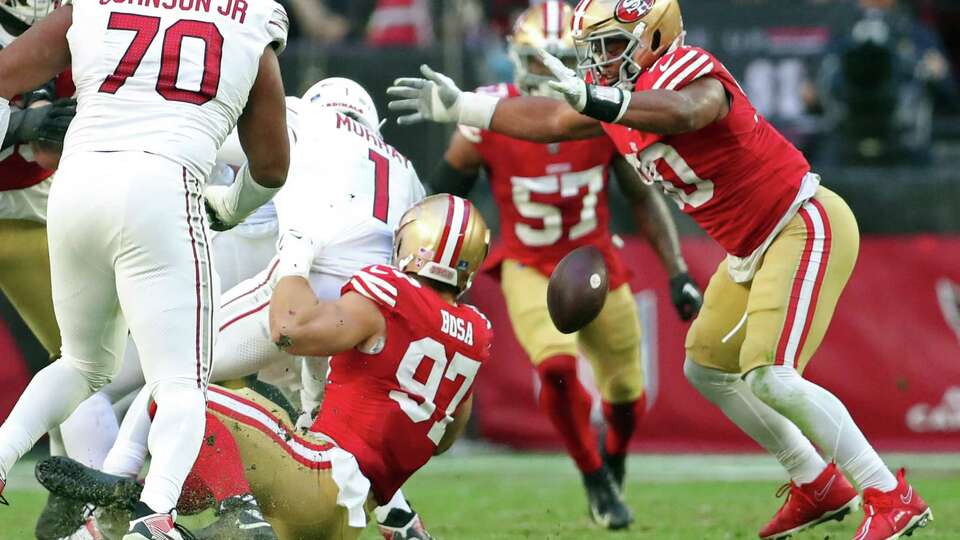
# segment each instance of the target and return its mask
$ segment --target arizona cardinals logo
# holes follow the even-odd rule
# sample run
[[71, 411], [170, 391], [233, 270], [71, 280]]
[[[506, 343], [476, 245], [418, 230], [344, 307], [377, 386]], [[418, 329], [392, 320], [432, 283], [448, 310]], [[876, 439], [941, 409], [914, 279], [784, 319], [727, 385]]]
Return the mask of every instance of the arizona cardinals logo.
[[628, 24], [636, 22], [648, 14], [654, 6], [656, 0], [620, 0], [615, 10], [615, 16], [618, 21]]

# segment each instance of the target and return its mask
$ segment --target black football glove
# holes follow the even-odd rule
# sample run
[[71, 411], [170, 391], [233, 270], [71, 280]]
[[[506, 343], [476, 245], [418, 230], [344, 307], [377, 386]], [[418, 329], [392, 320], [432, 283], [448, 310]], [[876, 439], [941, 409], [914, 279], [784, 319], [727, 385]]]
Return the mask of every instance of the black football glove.
[[45, 117], [38, 127], [37, 132], [36, 140], [40, 142], [62, 147], [66, 133], [77, 111], [77, 104], [76, 99], [70, 98], [64, 98], [56, 101], [49, 106], [45, 107], [48, 111]]
[[684, 321], [690, 321], [698, 314], [703, 302], [703, 296], [698, 286], [687, 273], [682, 273], [672, 277], [669, 282], [671, 299], [680, 317]]

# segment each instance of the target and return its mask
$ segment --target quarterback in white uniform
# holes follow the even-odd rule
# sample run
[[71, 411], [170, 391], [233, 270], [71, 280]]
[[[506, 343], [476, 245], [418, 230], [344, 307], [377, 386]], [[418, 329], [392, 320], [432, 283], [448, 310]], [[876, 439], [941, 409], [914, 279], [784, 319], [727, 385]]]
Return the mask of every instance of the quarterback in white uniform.
[[[289, 151], [277, 54], [285, 44], [288, 23], [284, 9], [271, 0], [171, 3], [78, 1], [55, 10], [0, 52], [0, 132], [5, 131], [9, 116], [8, 99], [53, 77], [71, 64], [77, 89], [78, 112], [67, 134], [57, 179], [51, 190], [48, 209], [48, 233], [54, 306], [62, 337], [62, 358], [36, 375], [0, 431], [0, 490], [11, 467], [47, 430], [63, 421], [79, 403], [109, 381], [119, 368], [128, 329], [138, 347], [146, 383], [158, 408], [148, 442], [154, 460], [125, 540], [180, 538], [170, 513], [200, 446], [204, 427], [205, 394], [213, 354], [215, 309], [219, 305], [210, 252], [206, 207], [213, 227], [230, 228], [272, 197], [286, 179]], [[249, 160], [232, 186], [203, 187], [219, 147], [236, 125]]]

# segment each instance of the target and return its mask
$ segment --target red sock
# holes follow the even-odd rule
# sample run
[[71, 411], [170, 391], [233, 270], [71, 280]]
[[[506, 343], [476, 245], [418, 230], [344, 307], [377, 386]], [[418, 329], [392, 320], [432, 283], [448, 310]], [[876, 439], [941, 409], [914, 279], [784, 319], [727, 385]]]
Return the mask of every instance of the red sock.
[[208, 412], [206, 416], [206, 430], [199, 454], [185, 483], [178, 507], [183, 513], [191, 513], [186, 510], [196, 510], [199, 505], [202, 509], [207, 506], [211, 498], [218, 504], [227, 498], [253, 493], [244, 475], [244, 468], [238, 448], [232, 434], [220, 420]]
[[591, 398], [577, 377], [576, 357], [567, 355], [548, 358], [537, 367], [541, 382], [540, 398], [539, 403], [541, 409], [549, 418], [562, 437], [569, 453], [582, 473], [594, 472], [602, 466], [595, 436], [590, 426]]
[[603, 413], [608, 427], [605, 442], [605, 449], [608, 455], [621, 455], [627, 452], [630, 440], [634, 432], [639, 419], [644, 415], [646, 407], [645, 395], [641, 395], [638, 399], [634, 401], [614, 404], [603, 401]]

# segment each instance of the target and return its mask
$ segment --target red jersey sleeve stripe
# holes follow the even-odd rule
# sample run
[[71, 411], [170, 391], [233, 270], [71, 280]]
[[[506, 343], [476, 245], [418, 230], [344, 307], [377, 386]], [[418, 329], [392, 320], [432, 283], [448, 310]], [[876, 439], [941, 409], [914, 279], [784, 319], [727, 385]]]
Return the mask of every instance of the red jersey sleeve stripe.
[[390, 307], [395, 307], [396, 303], [397, 289], [389, 283], [366, 272], [360, 271], [354, 277], [354, 281], [358, 281], [367, 292], [373, 295], [375, 300]]
[[661, 89], [675, 73], [684, 67], [698, 55], [703, 54], [698, 51], [692, 50], [687, 52], [679, 58], [679, 51], [675, 53], [672, 59], [666, 60], [662, 60], [653, 67], [659, 69], [662, 73], [655, 83], [653, 84], [652, 89]]
[[[709, 60], [708, 56], [704, 55], [688, 65], [686, 69], [681, 72], [666, 85], [665, 89], [672, 90], [682, 83], [688, 83], [692, 82], [705, 73], [702, 71], [695, 76], [691, 77], [691, 74], [706, 64]], [[710, 63], [708, 67], [712, 70], [712, 63]]]

